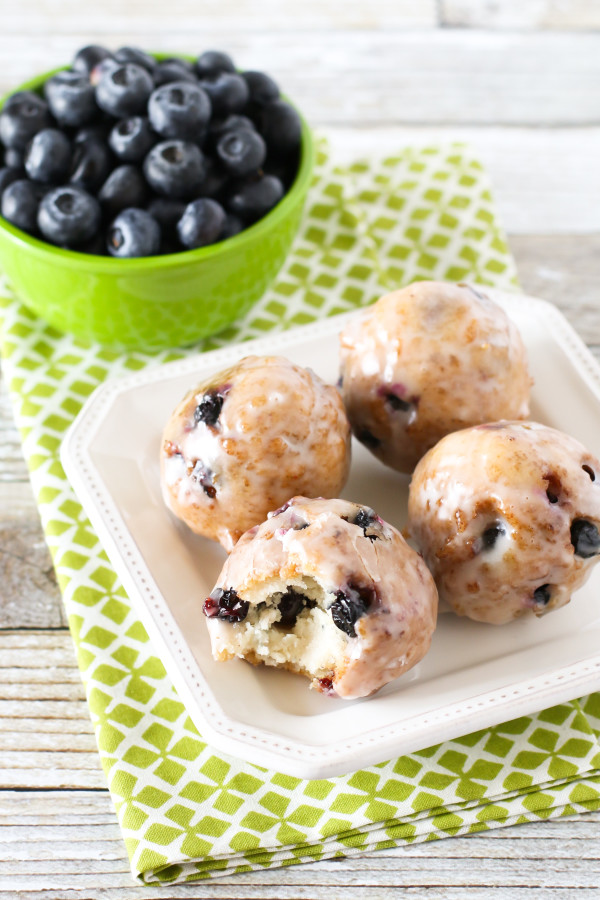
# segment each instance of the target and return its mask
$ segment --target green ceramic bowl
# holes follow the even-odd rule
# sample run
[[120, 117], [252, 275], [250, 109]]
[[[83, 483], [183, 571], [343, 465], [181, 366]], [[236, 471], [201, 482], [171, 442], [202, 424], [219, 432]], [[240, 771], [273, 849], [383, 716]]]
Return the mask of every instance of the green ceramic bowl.
[[[86, 342], [98, 342], [114, 349], [156, 350], [188, 344], [215, 333], [245, 314], [262, 295], [282, 265], [297, 231], [313, 168], [314, 149], [310, 131], [303, 120], [300, 166], [295, 181], [280, 203], [262, 219], [235, 237], [205, 248], [160, 256], [129, 260], [95, 256], [62, 249], [33, 238], [0, 217], [0, 265], [21, 300], [52, 325]], [[38, 90], [54, 72], [48, 72], [22, 85], [18, 90]]]

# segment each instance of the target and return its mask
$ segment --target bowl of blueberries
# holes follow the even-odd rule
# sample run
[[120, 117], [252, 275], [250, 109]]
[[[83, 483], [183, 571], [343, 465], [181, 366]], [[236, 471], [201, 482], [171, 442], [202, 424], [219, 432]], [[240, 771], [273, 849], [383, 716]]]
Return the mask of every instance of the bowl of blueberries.
[[208, 50], [195, 58], [152, 55], [131, 46], [113, 52], [93, 44], [78, 51], [70, 67], [40, 75], [3, 100], [0, 110], [0, 265], [24, 303], [59, 330], [114, 349], [156, 350], [189, 344], [217, 332], [247, 312], [261, 296], [282, 265], [296, 233], [312, 175], [314, 150], [310, 132], [297, 110], [282, 96], [275, 81], [263, 71], [238, 71], [227, 53]]

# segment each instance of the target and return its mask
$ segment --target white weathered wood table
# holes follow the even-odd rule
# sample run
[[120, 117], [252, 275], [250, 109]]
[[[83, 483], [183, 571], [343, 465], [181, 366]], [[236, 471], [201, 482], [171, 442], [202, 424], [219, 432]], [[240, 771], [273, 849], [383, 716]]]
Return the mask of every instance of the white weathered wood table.
[[[195, 52], [213, 46], [228, 49], [244, 68], [264, 68], [275, 75], [317, 128], [326, 129], [337, 152], [399, 147], [410, 141], [468, 139], [478, 148], [495, 181], [497, 200], [526, 291], [556, 302], [600, 359], [600, 3], [596, 0], [264, 0], [104, 0], [100, 4], [75, 0], [0, 0], [0, 91], [7, 91], [31, 75], [69, 59], [76, 48], [93, 40], [115, 47], [128, 42], [152, 49]], [[600, 814], [503, 829], [468, 838], [451, 839], [343, 860], [225, 878], [207, 885], [165, 889], [135, 887], [100, 767], [72, 647], [4, 387], [0, 384], [0, 895], [30, 900], [169, 898], [325, 898], [338, 896], [349, 883], [352, 898], [444, 898], [508, 900], [525, 895], [582, 900], [600, 896]]]

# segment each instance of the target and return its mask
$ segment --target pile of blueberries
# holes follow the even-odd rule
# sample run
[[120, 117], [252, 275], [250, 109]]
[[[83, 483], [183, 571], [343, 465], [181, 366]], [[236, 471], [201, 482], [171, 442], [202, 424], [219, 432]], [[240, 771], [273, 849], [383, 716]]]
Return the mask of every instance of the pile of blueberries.
[[81, 252], [118, 257], [141, 257], [202, 247], [232, 237], [268, 213], [290, 188], [298, 169], [302, 125], [296, 111], [280, 97], [279, 87], [267, 74], [256, 71], [237, 72], [231, 57], [220, 51], [204, 51], [194, 64], [178, 57], [159, 61], [138, 48], [124, 47], [114, 53], [95, 45], [82, 48], [76, 55], [71, 68], [51, 76], [43, 86], [43, 95], [27, 90], [9, 96], [0, 114], [0, 210], [3, 217], [18, 228], [56, 245]]

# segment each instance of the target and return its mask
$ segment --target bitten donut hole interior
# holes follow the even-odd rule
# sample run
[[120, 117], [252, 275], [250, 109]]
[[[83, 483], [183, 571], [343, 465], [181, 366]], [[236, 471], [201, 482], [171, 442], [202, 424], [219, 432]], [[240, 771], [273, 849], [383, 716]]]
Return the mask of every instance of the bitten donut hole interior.
[[329, 609], [335, 600], [335, 595], [327, 590], [313, 577], [308, 575], [290, 580], [272, 578], [251, 589], [244, 592], [244, 598], [250, 605], [245, 619], [229, 631], [227, 646], [233, 655], [242, 657], [253, 663], [261, 663], [290, 670], [314, 678], [324, 678], [332, 673], [344, 654], [348, 638], [334, 623]]

